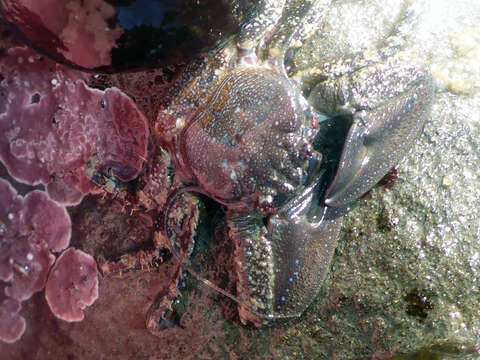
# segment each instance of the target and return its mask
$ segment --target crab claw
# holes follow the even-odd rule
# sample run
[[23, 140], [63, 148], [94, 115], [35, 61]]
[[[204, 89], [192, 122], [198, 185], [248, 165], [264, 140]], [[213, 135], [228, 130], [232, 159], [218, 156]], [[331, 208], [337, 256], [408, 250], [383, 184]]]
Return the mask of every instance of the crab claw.
[[259, 327], [274, 320], [300, 316], [315, 297], [328, 269], [336, 244], [345, 209], [320, 206], [318, 184], [305, 188], [300, 196], [290, 202], [267, 220], [265, 225], [260, 214], [228, 214], [229, 233], [235, 244], [236, 271], [238, 276], [237, 285], [237, 295], [240, 301], [239, 312], [241, 320], [245, 323], [249, 321]]
[[[336, 207], [344, 206], [360, 197], [369, 190], [398, 163], [411, 147], [422, 128], [426, 113], [431, 102], [433, 86], [430, 75], [426, 72], [417, 76], [416, 81], [407, 85], [398, 84], [396, 94], [382, 94], [388, 99], [379, 101], [375, 106], [364, 106], [354, 98], [359, 89], [351, 88], [347, 90], [342, 89], [333, 96], [342, 99], [343, 107], [353, 106], [353, 123], [349, 131], [345, 142], [336, 174], [326, 193], [325, 200], [326, 205]], [[337, 89], [344, 86], [344, 84], [336, 84]]]

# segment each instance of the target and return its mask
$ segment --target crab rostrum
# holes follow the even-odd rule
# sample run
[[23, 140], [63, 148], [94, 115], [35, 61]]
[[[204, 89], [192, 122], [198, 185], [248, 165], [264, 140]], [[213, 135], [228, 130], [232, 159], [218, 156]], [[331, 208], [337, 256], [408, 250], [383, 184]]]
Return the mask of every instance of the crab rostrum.
[[[313, 300], [329, 267], [344, 215], [351, 203], [373, 187], [404, 155], [421, 129], [431, 96], [432, 87], [428, 72], [420, 66], [403, 61], [400, 52], [402, 39], [385, 40], [375, 56], [358, 54], [345, 61], [320, 65], [314, 70], [318, 80], [306, 90], [299, 85], [307, 83], [303, 78], [312, 73], [312, 69], [299, 72], [297, 77], [288, 77], [284, 65], [284, 57], [291, 44], [306, 36], [304, 24], [309, 20], [319, 22], [332, 6], [329, 1], [284, 1], [266, 0], [261, 2], [254, 17], [236, 37], [227, 41], [188, 69], [179, 81], [182, 90], [173, 103], [160, 113], [156, 123], [155, 134], [171, 154], [176, 173], [187, 186], [178, 192], [199, 192], [212, 198], [226, 207], [229, 235], [235, 246], [235, 263], [237, 274], [237, 297], [241, 319], [259, 325], [272, 320], [299, 316]], [[337, 115], [347, 116], [352, 122], [340, 157], [335, 176], [327, 176], [327, 159], [312, 146], [322, 122]], [[403, 21], [398, 26], [408, 26], [413, 22], [407, 8]], [[167, 226], [167, 237], [175, 237]], [[179, 197], [173, 194], [172, 203]]]

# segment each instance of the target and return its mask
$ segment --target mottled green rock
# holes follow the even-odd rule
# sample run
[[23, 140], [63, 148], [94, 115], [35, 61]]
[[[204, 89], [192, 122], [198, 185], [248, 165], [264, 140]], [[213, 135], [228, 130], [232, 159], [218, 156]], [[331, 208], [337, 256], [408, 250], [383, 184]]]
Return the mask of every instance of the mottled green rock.
[[[355, 204], [348, 217], [332, 263], [331, 270], [317, 299], [302, 321], [291, 325], [280, 348], [286, 358], [384, 359], [400, 353], [395, 359], [479, 359], [480, 337], [480, 206], [480, 79], [478, 22], [480, 18], [480, 4], [464, 1], [417, 2], [424, 7], [413, 47], [428, 59], [437, 85], [436, 97], [431, 114], [416, 145], [399, 167], [399, 178], [391, 190], [378, 187]], [[298, 356], [299, 347], [310, 349]], [[307, 53], [313, 48], [302, 51], [303, 62]]]

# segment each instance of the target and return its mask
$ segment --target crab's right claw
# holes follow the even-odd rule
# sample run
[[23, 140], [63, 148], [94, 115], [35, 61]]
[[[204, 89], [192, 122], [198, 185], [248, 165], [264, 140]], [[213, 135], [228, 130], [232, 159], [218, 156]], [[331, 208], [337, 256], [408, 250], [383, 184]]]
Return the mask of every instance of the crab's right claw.
[[228, 214], [229, 234], [235, 244], [235, 252], [237, 276], [237, 296], [240, 302], [239, 314], [242, 322], [250, 322], [259, 327], [274, 320], [298, 317], [314, 299], [328, 270], [345, 212], [344, 208], [321, 207], [319, 195], [315, 193], [316, 184], [306, 189], [277, 213], [269, 218], [265, 227], [260, 214], [256, 213], [238, 214]]
[[369, 190], [398, 163], [410, 148], [421, 130], [432, 98], [433, 87], [430, 76], [427, 72], [423, 78], [407, 87], [402, 93], [391, 98], [372, 109], [360, 110], [353, 113], [353, 123], [348, 133], [334, 180], [327, 190], [325, 200], [326, 205], [335, 207], [344, 206], [360, 197]]

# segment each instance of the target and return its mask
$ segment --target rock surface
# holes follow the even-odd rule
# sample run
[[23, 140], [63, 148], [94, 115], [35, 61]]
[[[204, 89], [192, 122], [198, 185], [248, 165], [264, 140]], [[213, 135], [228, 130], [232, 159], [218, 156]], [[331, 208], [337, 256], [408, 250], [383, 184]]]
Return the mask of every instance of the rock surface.
[[[309, 355], [304, 354], [303, 358], [335, 358], [340, 359], [363, 358], [383, 359], [398, 354], [406, 354], [402, 359], [431, 357], [437, 359], [463, 358], [467, 359], [480, 357], [480, 238], [480, 220], [478, 216], [480, 180], [478, 170], [480, 162], [480, 78], [478, 22], [480, 18], [480, 4], [460, 0], [456, 1], [417, 1], [423, 8], [414, 46], [427, 57], [437, 86], [436, 96], [431, 114], [417, 143], [399, 167], [399, 177], [392, 189], [387, 190], [377, 187], [367, 196], [356, 203], [346, 220], [343, 237], [339, 242], [329, 275], [315, 304], [305, 316], [305, 321], [292, 326], [285, 336], [298, 345], [306, 342], [312, 349]], [[293, 359], [297, 348], [284, 347], [284, 354]], [[315, 334], [310, 337], [303, 334]]]
[[[0, 344], [1, 352], [11, 359], [28, 354], [35, 359], [54, 357], [84, 358], [89, 356], [101, 359], [118, 358], [179, 359], [419, 359], [476, 359], [480, 357], [480, 218], [476, 215], [480, 205], [480, 180], [478, 170], [480, 162], [480, 95], [479, 37], [480, 3], [466, 0], [418, 0], [422, 17], [415, 44], [428, 58], [438, 88], [431, 115], [418, 142], [398, 168], [399, 177], [392, 189], [375, 188], [370, 194], [358, 201], [348, 216], [326, 280], [318, 297], [302, 318], [282, 326], [254, 330], [241, 325], [235, 315], [234, 304], [190, 279], [185, 280], [184, 296], [176, 305], [181, 327], [175, 326], [157, 338], [147, 333], [142, 322], [149, 300], [142, 296], [153, 297], [168, 272], [168, 265], [162, 266], [160, 274], [146, 273], [130, 279], [100, 279], [100, 299], [86, 311], [85, 320], [77, 324], [69, 324], [53, 319], [42, 296], [36, 295], [22, 310], [29, 324], [22, 340], [12, 345]], [[204, 240], [199, 239], [199, 249], [193, 261], [203, 274], [210, 274], [220, 282], [218, 267], [222, 257], [209, 254]], [[221, 246], [211, 240], [210, 245], [214, 252]], [[98, 340], [92, 348], [92, 337]]]

